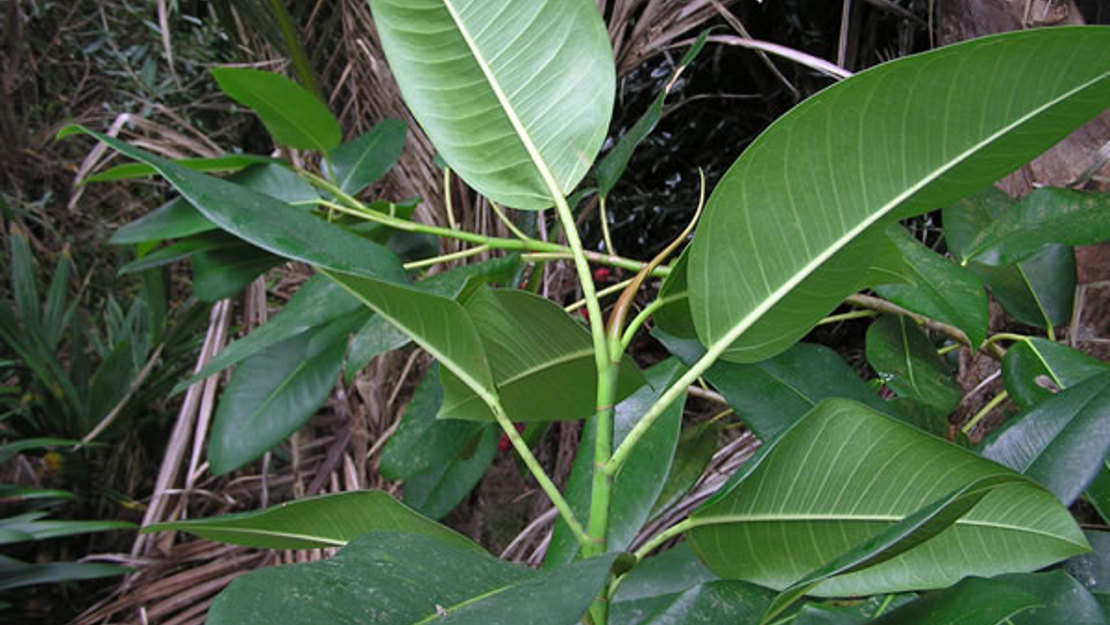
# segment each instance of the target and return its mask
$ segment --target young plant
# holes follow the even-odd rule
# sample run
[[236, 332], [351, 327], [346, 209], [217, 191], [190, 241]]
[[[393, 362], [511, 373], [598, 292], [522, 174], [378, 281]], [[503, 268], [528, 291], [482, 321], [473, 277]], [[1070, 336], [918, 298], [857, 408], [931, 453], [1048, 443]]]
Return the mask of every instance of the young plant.
[[[265, 569], [239, 578], [213, 603], [208, 622], [519, 623], [812, 622], [831, 606], [802, 597], [872, 597], [844, 622], [924, 623], [949, 610], [977, 624], [1073, 619], [1080, 613], [1105, 618], [1093, 596], [1068, 575], [1027, 573], [1091, 550], [1067, 508], [1106, 471], [1110, 376], [1097, 360], [1075, 377], [1061, 373], [1074, 354], [1006, 367], [1030, 399], [1021, 418], [979, 454], [926, 433], [953, 408], [946, 366], [913, 320], [943, 330], [973, 350], [993, 348], [1004, 337], [988, 335], [980, 276], [1019, 272], [1049, 245], [1110, 239], [1106, 200], [1060, 192], [1093, 227], [1083, 240], [1041, 226], [1039, 212], [1020, 222], [1039, 236], [993, 226], [1006, 218], [977, 204], [956, 205], [964, 221], [950, 243], [959, 266], [905, 238], [898, 221], [954, 205], [1024, 163], [1103, 110], [1110, 99], [1110, 28], [1034, 30], [986, 38], [884, 64], [834, 85], [784, 115], [741, 155], [710, 196], [690, 247], [670, 266], [664, 265], [682, 239], [647, 263], [600, 257], [583, 249], [568, 198], [589, 173], [608, 129], [616, 82], [605, 26], [591, 0], [472, 2], [370, 0], [383, 47], [409, 107], [452, 171], [495, 204], [529, 212], [553, 208], [567, 247], [519, 235], [511, 240], [423, 225], [397, 215], [394, 205], [361, 203], [336, 175], [339, 146], [325, 108], [305, 104], [286, 127], [273, 117], [289, 114], [271, 101], [253, 105], [278, 141], [292, 126], [322, 158], [321, 174], [300, 172], [317, 189], [308, 209], [157, 157], [102, 134], [82, 129], [167, 178], [200, 218], [269, 253], [313, 264], [326, 279], [312, 288], [341, 289], [437, 359], [440, 381], [419, 404], [462, 422], [453, 438], [485, 441], [496, 423], [560, 516], [541, 572], [508, 565], [379, 492], [322, 497], [259, 513], [163, 525], [226, 541], [272, 548], [343, 547], [330, 561]], [[687, 389], [701, 378], [716, 387], [764, 443], [760, 452], [685, 520], [634, 544], [672, 474]], [[589, 318], [588, 333], [553, 301], [469, 279], [411, 282], [404, 271], [492, 249], [568, 256], [575, 266]], [[868, 336], [868, 355], [900, 402], [879, 401], [832, 352], [797, 341], [844, 301], [908, 315], [879, 320]], [[556, 488], [514, 423], [588, 418], [578, 461], [565, 493]], [[465, 252], [405, 265], [373, 236], [382, 228], [471, 242]], [[624, 351], [651, 313], [674, 358], [642, 374]], [[605, 320], [589, 262], [615, 262], [638, 272]], [[655, 275], [666, 277], [650, 312], [630, 319], [630, 299]], [[244, 463], [264, 451], [239, 432], [209, 444], [214, 466], [229, 467], [212, 448], [249, 447]], [[1059, 393], [1045, 399], [1026, 387], [1033, 372], [1055, 378]], [[361, 310], [347, 309], [339, 316], [316, 309], [312, 333]], [[422, 420], [407, 444], [431, 443], [437, 427]], [[1018, 336], [1036, 355], [1061, 347]], [[655, 550], [681, 535], [687, 545], [655, 555]], [[1024, 297], [1044, 301], [1033, 281], [1027, 279]], [[339, 215], [376, 224], [368, 233]], [[853, 294], [872, 286], [889, 300]], [[416, 477], [434, 466], [407, 467]], [[959, 278], [940, 284], [939, 271]]]

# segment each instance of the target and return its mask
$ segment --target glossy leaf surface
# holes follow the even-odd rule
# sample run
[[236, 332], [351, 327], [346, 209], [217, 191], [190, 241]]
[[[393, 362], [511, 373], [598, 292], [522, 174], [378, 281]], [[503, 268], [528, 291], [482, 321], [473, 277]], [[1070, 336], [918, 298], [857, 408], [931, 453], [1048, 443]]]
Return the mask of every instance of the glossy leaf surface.
[[908, 398], [928, 408], [931, 413], [938, 415], [947, 415], [962, 399], [962, 389], [947, 365], [937, 354], [934, 345], [914, 321], [904, 316], [883, 316], [872, 323], [867, 332], [866, 343], [866, 355], [869, 363], [878, 374], [881, 380], [901, 397]]
[[217, 475], [227, 473], [259, 457], [308, 421], [330, 395], [336, 383], [346, 346], [346, 333], [324, 330], [300, 334], [268, 348], [242, 362], [235, 372], [220, 399], [209, 440], [208, 455], [212, 472]]
[[[151, 165], [195, 207], [207, 218], [228, 232], [272, 253], [319, 266], [395, 282], [403, 282], [407, 279], [396, 256], [385, 248], [315, 217], [303, 210], [243, 186], [192, 171], [150, 154], [108, 136], [76, 126], [62, 130], [61, 137], [80, 131], [92, 135], [125, 155]], [[320, 245], [319, 241], [328, 241], [327, 246]]]
[[217, 67], [210, 70], [223, 91], [234, 100], [255, 111], [274, 140], [281, 144], [294, 148], [325, 152], [340, 145], [342, 134], [338, 122], [324, 103], [307, 90], [279, 74], [244, 68]]
[[184, 531], [209, 540], [258, 548], [283, 549], [300, 549], [343, 546], [361, 535], [384, 531], [395, 531], [426, 536], [445, 544], [480, 552], [481, 548], [463, 536], [420, 515], [381, 490], [361, 490], [326, 495], [291, 501], [263, 510], [192, 520], [156, 524], [142, 528], [144, 533], [174, 530]]
[[1041, 328], [1066, 324], [1071, 318], [1075, 287], [1077, 282], [1075, 258], [1072, 248], [1059, 245], [1051, 245], [1015, 265], [996, 267], [973, 262], [967, 266], [983, 280], [1007, 313], [1026, 324]]
[[[826, 400], [781, 436], [736, 485], [715, 497], [692, 516], [695, 527], [686, 534], [699, 555], [718, 575], [750, 581], [773, 588], [783, 589], [818, 567], [880, 533], [931, 502], [978, 479], [1006, 471], [1001, 466], [851, 401]], [[1035, 569], [1086, 550], [1086, 542], [1066, 509], [1050, 493], [1027, 481], [991, 491], [976, 507], [947, 530], [923, 544], [881, 564], [826, 581], [812, 591], [819, 595], [871, 594], [948, 586], [966, 575], [988, 575]]]
[[191, 286], [198, 300], [203, 302], [212, 303], [222, 299], [236, 296], [260, 275], [270, 269], [284, 262], [283, 258], [254, 246], [238, 242], [236, 245], [228, 248], [198, 252], [192, 256], [193, 279]]
[[[190, 158], [178, 159], [173, 162], [199, 172], [220, 172], [237, 171], [253, 164], [280, 163], [277, 159], [253, 154], [226, 154], [216, 157]], [[151, 176], [157, 173], [155, 169], [145, 163], [125, 163], [110, 168], [84, 179], [84, 183], [124, 180]]]
[[1003, 430], [991, 438], [982, 451], [983, 456], [1020, 472], [1042, 484], [1066, 505], [1073, 503], [1102, 468], [1110, 448], [1110, 374], [1103, 374], [1069, 388], [1046, 400], [1009, 422]]
[[392, 625], [414, 625], [434, 622], [455, 625], [487, 625], [491, 623], [530, 623], [536, 625], [575, 625], [605, 581], [615, 555], [608, 555], [543, 573], [505, 563], [479, 551], [449, 545], [423, 536], [380, 532], [356, 539], [333, 558], [326, 561], [260, 569], [235, 580], [214, 602], [208, 615], [209, 625], [267, 625], [278, 622], [288, 625], [317, 625], [323, 617], [328, 623], [352, 623]]
[[[703, 583], [720, 580], [700, 562], [686, 543], [681, 543], [670, 549], [643, 560], [623, 579], [612, 599], [609, 622], [613, 625], [634, 625], [642, 622], [647, 617], [671, 604], [675, 598]], [[767, 601], [771, 598], [768, 592]]]
[[1003, 378], [1006, 388], [1015, 402], [1023, 409], [1029, 409], [1060, 391], [1069, 388], [1094, 376], [1110, 371], [1110, 365], [1067, 346], [1038, 337], [1031, 337], [1025, 341], [1015, 343], [1007, 350], [1002, 362]]
[[[508, 416], [514, 421], [523, 422], [581, 419], [596, 411], [597, 370], [592, 341], [587, 330], [555, 303], [525, 291], [488, 289], [482, 286], [465, 301], [464, 306], [480, 336], [490, 363], [493, 380]], [[445, 395], [439, 418], [493, 421], [493, 414], [481, 398], [453, 375], [445, 372], [442, 376]], [[642, 379], [633, 361], [627, 357], [621, 363], [615, 398], [619, 402], [640, 386]]]
[[357, 194], [384, 175], [395, 165], [401, 155], [404, 145], [407, 126], [401, 120], [387, 119], [381, 121], [369, 131], [331, 151], [328, 155], [333, 181], [342, 191], [350, 195]]
[[873, 227], [943, 206], [993, 181], [1055, 143], [1075, 127], [1102, 111], [1110, 95], [1110, 28], [1032, 30], [981, 38], [881, 65], [828, 88], [780, 118], [744, 152], [713, 192], [692, 246], [688, 274], [693, 318], [700, 338], [713, 352], [726, 347], [724, 359], [755, 362], [787, 348], [856, 287], [872, 256], [866, 240]]
[[902, 307], [930, 318], [947, 323], [964, 331], [974, 347], [980, 345], [986, 336], [989, 321], [988, 300], [982, 284], [974, 274], [934, 252], [914, 239], [900, 226], [893, 226], [887, 230], [888, 236], [902, 253], [904, 267], [909, 273], [913, 283], [880, 285], [874, 287], [876, 293]]
[[408, 106], [448, 165], [481, 194], [513, 208], [540, 209], [553, 205], [551, 186], [564, 196], [570, 193], [587, 172], [607, 133], [615, 91], [613, 55], [601, 16], [591, 0], [545, 0], [491, 3], [474, 0], [371, 0], [370, 4], [385, 53]]

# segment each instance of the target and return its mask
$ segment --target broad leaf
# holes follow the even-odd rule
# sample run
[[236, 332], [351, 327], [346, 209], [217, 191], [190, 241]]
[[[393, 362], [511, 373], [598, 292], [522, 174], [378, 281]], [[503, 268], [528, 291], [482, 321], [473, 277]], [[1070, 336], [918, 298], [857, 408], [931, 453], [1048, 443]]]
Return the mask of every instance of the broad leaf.
[[1104, 110], [1110, 94], [1110, 28], [1044, 29], [986, 37], [880, 65], [824, 90], [779, 119], [744, 152], [715, 189], [692, 245], [688, 274], [693, 318], [701, 341], [728, 360], [757, 361], [787, 348], [856, 287], [872, 256], [868, 239], [878, 226], [944, 206], [990, 183], [1049, 147], [1083, 122]]
[[109, 243], [120, 245], [179, 238], [214, 230], [219, 228], [199, 212], [184, 197], [177, 197], [140, 218], [121, 227], [110, 237]]
[[1071, 318], [1075, 287], [1077, 282], [1075, 258], [1072, 248], [1059, 245], [1051, 245], [1015, 265], [998, 267], [972, 262], [968, 266], [988, 287], [1005, 311], [1023, 323], [1042, 328], [1066, 324]]
[[347, 331], [351, 328], [334, 323], [319, 330], [300, 334], [268, 348], [241, 363], [221, 397], [210, 436], [208, 454], [212, 472], [217, 475], [224, 474], [252, 461], [279, 443], [310, 419], [330, 395], [336, 384], [346, 346]]
[[238, 242], [233, 247], [195, 253], [192, 258], [193, 280], [191, 285], [198, 300], [209, 303], [236, 296], [260, 275], [272, 268], [283, 263], [285, 259], [253, 245]]
[[301, 549], [344, 546], [359, 536], [374, 532], [395, 531], [426, 536], [442, 543], [481, 552], [480, 547], [455, 531], [423, 517], [380, 490], [364, 490], [325, 495], [292, 501], [263, 510], [199, 519], [156, 524], [143, 527], [142, 533], [177, 530], [184, 531], [209, 540], [258, 548], [281, 549]]
[[720, 433], [719, 425], [707, 421], [683, 428], [681, 432], [670, 471], [650, 515], [652, 515], [676, 503], [693, 488], [705, 470], [717, 449], [717, 443]]
[[497, 397], [489, 364], [478, 332], [470, 316], [462, 306], [451, 299], [416, 289], [344, 274], [323, 272], [329, 277], [385, 319], [409, 336], [485, 401], [496, 401]]
[[369, 1], [387, 59], [408, 106], [448, 165], [481, 194], [510, 207], [538, 210], [552, 205], [554, 193], [568, 195], [587, 172], [607, 132], [615, 91], [613, 56], [602, 18], [592, 0], [536, 0], [531, 2], [491, 3], [472, 0], [373, 0]]
[[207, 218], [228, 232], [272, 253], [323, 267], [395, 282], [407, 281], [396, 255], [385, 248], [315, 217], [300, 209], [267, 195], [224, 180], [197, 173], [150, 154], [111, 137], [77, 126], [69, 126], [58, 135], [65, 136], [78, 132], [90, 134], [127, 156], [151, 165], [195, 207]]
[[[770, 601], [772, 593], [756, 585], [734, 580], [721, 580], [699, 584], [676, 596], [666, 598], [667, 602], [645, 619], [633, 622], [639, 625], [665, 625], [693, 623], [708, 625], [729, 625], [755, 623]], [[618, 625], [619, 621], [612, 624]]]
[[294, 148], [325, 152], [340, 145], [342, 134], [338, 122], [324, 103], [307, 90], [279, 74], [244, 68], [217, 67], [210, 70], [223, 92], [239, 103], [255, 111], [274, 140], [279, 143]]
[[879, 295], [907, 309], [954, 326], [964, 331], [974, 347], [980, 346], [986, 337], [989, 321], [988, 301], [982, 283], [974, 274], [937, 254], [914, 239], [900, 226], [893, 226], [887, 229], [888, 238], [894, 242], [903, 255], [903, 265], [910, 273], [913, 283], [880, 285], [873, 288]]
[[1041, 483], [1066, 505], [1073, 503], [1102, 468], [1110, 448], [1110, 374], [1104, 374], [1071, 387], [1040, 403], [1007, 424], [1006, 428], [992, 437], [982, 450], [983, 456], [1007, 466]]
[[[493, 380], [508, 416], [514, 421], [524, 422], [583, 419], [596, 411], [597, 368], [592, 342], [587, 330], [554, 302], [525, 291], [513, 290], [493, 290], [482, 286], [463, 303], [480, 337], [490, 363]], [[442, 378], [445, 394], [439, 418], [481, 421], [493, 421], [493, 413], [477, 394], [451, 373], [443, 373]], [[621, 361], [615, 399], [619, 402], [641, 385], [643, 379], [631, 358], [627, 357]]]
[[1110, 365], [1067, 346], [1038, 337], [1032, 337], [1024, 341], [1016, 343], [1007, 350], [1002, 362], [1003, 380], [1006, 388], [1014, 401], [1023, 409], [1029, 409], [1059, 392], [1097, 375], [1110, 371]]
[[[273, 158], [251, 154], [227, 154], [217, 157], [190, 158], [178, 159], [173, 162], [199, 172], [222, 172], [237, 171], [254, 164], [281, 164], [279, 160]], [[82, 182], [86, 183], [124, 180], [151, 176], [157, 173], [155, 169], [145, 163], [124, 163], [85, 178]]]
[[264, 568], [237, 579], [212, 603], [207, 622], [211, 625], [317, 625], [325, 613], [327, 622], [393, 625], [415, 625], [433, 622], [456, 625], [488, 625], [492, 623], [529, 623], [535, 625], [575, 625], [604, 583], [616, 554], [584, 561], [542, 574], [506, 563], [488, 555], [416, 535], [381, 532], [358, 538], [328, 561]]
[[[685, 399], [685, 394], [671, 404], [640, 441], [614, 480], [609, 507], [609, 521], [606, 546], [608, 551], [622, 551], [628, 548], [650, 513], [663, 488], [672, 463], [679, 436]], [[675, 359], [668, 359], [652, 367], [646, 372], [647, 383], [615, 407], [614, 422], [614, 448], [621, 442], [644, 413], [686, 369]], [[596, 415], [586, 422], [577, 455], [567, 487], [568, 501], [579, 517], [588, 515], [595, 466], [593, 452], [596, 439]], [[556, 523], [544, 562], [545, 567], [559, 566], [575, 558], [580, 545], [560, 518]]]
[[871, 625], [1002, 625], [1011, 623], [1014, 616], [1044, 605], [1039, 595], [1024, 589], [1007, 583], [1004, 578], [992, 579], [970, 577], [949, 588], [928, 595], [898, 608], [871, 622]]
[[441, 518], [451, 511], [474, 487], [484, 475], [496, 454], [501, 430], [492, 424], [435, 419], [443, 400], [443, 392], [439, 379], [439, 365], [433, 365], [422, 380], [401, 418], [399, 427], [381, 451], [381, 473], [388, 479], [405, 480], [404, 502], [432, 518]]
[[944, 416], [953, 410], [962, 398], [962, 389], [947, 365], [937, 354], [934, 345], [922, 330], [909, 318], [899, 315], [881, 317], [872, 323], [868, 329], [866, 340], [866, 354], [868, 362], [876, 371], [880, 380], [901, 397], [908, 398], [927, 408], [931, 415]]
[[1069, 559], [1062, 568], [1073, 578], [1080, 582], [1091, 592], [1106, 593], [1110, 592], [1110, 532], [1102, 530], [1089, 530], [1084, 533], [1092, 548], [1092, 552]]
[[387, 119], [377, 124], [372, 130], [329, 152], [326, 165], [334, 183], [344, 192], [350, 195], [357, 194], [381, 177], [393, 167], [401, 156], [407, 128], [405, 123], [399, 120]]
[[[611, 600], [610, 625], [636, 625], [654, 613], [665, 608], [683, 593], [704, 583], [718, 581], [717, 577], [702, 565], [686, 543], [681, 543], [669, 550], [641, 561], [624, 577]], [[766, 600], [771, 600], [768, 592]]]
[[786, 589], [776, 597], [760, 621], [766, 623], [783, 612], [795, 602], [825, 580], [878, 565], [921, 545], [949, 528], [991, 492], [999, 487], [1021, 483], [1018, 475], [1007, 472], [980, 478], [946, 495], [911, 514], [863, 543], [813, 571]]
[[[889, 528], [925, 505], [976, 480], [1006, 471], [997, 464], [853, 402], [827, 399], [780, 437], [734, 487], [726, 489], [691, 516], [694, 527], [686, 534], [699, 555], [715, 573], [782, 590], [811, 571]], [[994, 490], [950, 528], [921, 545], [880, 564], [823, 582], [812, 593], [823, 596], [871, 594], [948, 586], [966, 575], [987, 575], [1035, 569], [1086, 550], [1088, 545], [1067, 510], [1048, 492], [1029, 480]]]
[[670, 272], [664, 280], [657, 295], [658, 299], [671, 301], [662, 306], [652, 317], [656, 330], [661, 330], [671, 336], [685, 339], [697, 337], [690, 311], [687, 281], [687, 272], [689, 252], [688, 246], [672, 265]]
[[974, 238], [965, 245], [962, 252], [965, 257], [988, 265], [1007, 265], [1023, 260], [1051, 244], [1081, 245], [1098, 243], [1110, 239], [1110, 194], [1088, 193], [1059, 188], [1042, 188], [1035, 190], [1019, 202], [1014, 202], [1010, 210], [995, 218], [990, 226], [979, 231]]
[[183, 239], [165, 247], [158, 248], [120, 267], [118, 273], [122, 275], [164, 266], [192, 256], [197, 253], [242, 246], [242, 241], [223, 232], [217, 231], [203, 233]]

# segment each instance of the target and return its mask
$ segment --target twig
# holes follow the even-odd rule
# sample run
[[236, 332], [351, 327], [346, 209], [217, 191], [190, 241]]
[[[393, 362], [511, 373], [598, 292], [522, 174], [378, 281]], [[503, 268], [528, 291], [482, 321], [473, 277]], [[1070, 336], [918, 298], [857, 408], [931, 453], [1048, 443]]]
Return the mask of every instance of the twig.
[[112, 409], [78, 444], [73, 447], [74, 451], [91, 442], [117, 419], [126, 405], [153, 370], [160, 357], [165, 345], [164, 343], [158, 345], [153, 354], [133, 381], [122, 398]]

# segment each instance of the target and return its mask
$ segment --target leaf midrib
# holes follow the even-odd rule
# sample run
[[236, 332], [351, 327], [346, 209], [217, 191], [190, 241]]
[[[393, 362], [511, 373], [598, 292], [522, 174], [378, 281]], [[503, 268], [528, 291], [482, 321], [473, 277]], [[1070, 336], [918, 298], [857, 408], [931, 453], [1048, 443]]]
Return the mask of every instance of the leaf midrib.
[[347, 545], [349, 541], [345, 540], [326, 538], [321, 536], [279, 531], [208, 525], [192, 527], [180, 525], [174, 528], [191, 533], [206, 532], [219, 532], [227, 534], [240, 534], [252, 536], [280, 537], [318, 543], [339, 547]]
[[[960, 153], [893, 198], [829, 245], [819, 254], [761, 301], [754, 309], [735, 324], [709, 347], [708, 353], [723, 352], [768, 311], [776, 305], [817, 269], [859, 236], [867, 229], [946, 173], [1018, 127], [1063, 102], [1110, 77], [1110, 72], [1104, 72], [1037, 107], [996, 131], [984, 139]], [[709, 316], [710, 308], [706, 306], [704, 322], [706, 328], [713, 328]], [[706, 263], [704, 272], [708, 271], [714, 264]], [[708, 276], [703, 275], [703, 280], [708, 283]]]

